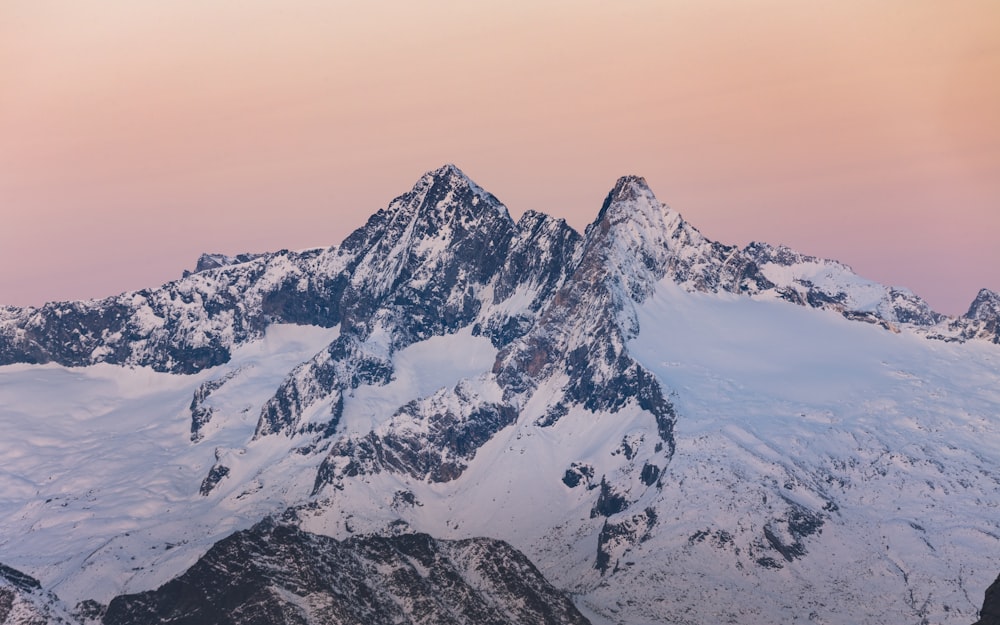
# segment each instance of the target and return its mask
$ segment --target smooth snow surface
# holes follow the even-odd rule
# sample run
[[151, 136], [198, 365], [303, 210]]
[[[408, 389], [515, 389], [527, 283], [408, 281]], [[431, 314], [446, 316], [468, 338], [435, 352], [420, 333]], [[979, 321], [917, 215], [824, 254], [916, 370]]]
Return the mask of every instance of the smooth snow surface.
[[403, 349], [393, 355], [392, 360], [394, 369], [393, 380], [385, 386], [361, 386], [345, 397], [341, 432], [348, 435], [365, 434], [387, 419], [401, 406], [414, 399], [430, 396], [439, 389], [453, 387], [457, 381], [488, 371], [493, 365], [497, 351], [487, 338], [472, 336], [470, 327], [451, 335], [435, 336]]
[[[253, 432], [259, 408], [292, 367], [311, 356], [335, 337], [338, 331], [300, 326], [271, 326], [262, 340], [239, 347], [230, 363], [194, 376], [182, 376], [104, 364], [71, 369], [55, 365], [13, 365], [0, 367], [0, 473], [0, 562], [28, 572], [70, 604], [88, 597], [104, 602], [123, 590], [140, 590], [163, 582], [185, 569], [216, 540], [252, 523], [271, 510], [257, 505], [236, 509], [221, 507], [198, 493], [200, 483], [215, 460], [216, 450], [246, 444]], [[193, 445], [190, 439], [190, 401], [199, 383], [237, 371], [231, 382], [210, 399], [219, 405], [229, 394], [228, 411], [220, 411], [205, 440]]]

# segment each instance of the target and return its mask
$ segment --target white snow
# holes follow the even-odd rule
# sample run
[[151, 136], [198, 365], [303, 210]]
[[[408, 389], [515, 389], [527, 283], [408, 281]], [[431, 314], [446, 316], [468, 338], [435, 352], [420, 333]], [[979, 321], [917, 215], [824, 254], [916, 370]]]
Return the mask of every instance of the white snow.
[[[690, 622], [959, 623], [973, 622], [985, 586], [996, 577], [1000, 532], [1000, 349], [984, 342], [947, 343], [846, 320], [838, 312], [725, 294], [692, 293], [668, 280], [647, 286], [650, 273], [634, 262], [644, 301], [623, 311], [638, 329], [628, 351], [659, 378], [678, 412], [675, 457], [664, 463], [653, 418], [632, 402], [615, 414], [573, 408], [550, 428], [537, 425], [568, 379], [554, 374], [527, 397], [518, 420], [483, 445], [460, 478], [440, 484], [388, 473], [361, 476], [320, 492], [315, 507], [300, 511], [305, 529], [342, 537], [354, 532], [380, 531], [397, 518], [441, 538], [488, 536], [505, 539], [527, 554], [554, 584], [572, 590], [594, 619], [629, 623]], [[0, 366], [0, 561], [31, 574], [70, 603], [156, 587], [181, 572], [219, 538], [293, 505], [308, 502], [325, 441], [312, 454], [297, 451], [316, 442], [310, 434], [251, 438], [262, 406], [295, 366], [322, 352], [339, 330], [273, 325], [263, 338], [237, 348], [230, 363], [189, 377], [104, 365], [73, 369], [54, 366]], [[392, 355], [393, 380], [384, 386], [363, 386], [346, 395], [339, 436], [358, 436], [394, 425], [422, 432], [427, 423], [391, 419], [401, 405], [416, 399], [460, 414], [452, 389], [483, 401], [499, 401], [502, 392], [490, 375], [497, 349], [467, 329], [406, 347]], [[615, 572], [602, 576], [593, 566], [603, 523], [625, 523], [648, 508], [656, 511], [656, 527], [644, 543], [612, 545]], [[613, 518], [591, 517], [599, 489], [569, 488], [560, 479], [574, 462], [593, 466], [595, 484], [607, 477], [632, 505]], [[768, 276], [777, 281], [805, 278], [828, 289], [847, 287], [855, 308], [878, 305], [884, 289], [865, 301], [867, 284], [811, 264]], [[768, 544], [764, 529], [787, 545], [798, 540], [788, 521], [792, 510], [805, 510], [823, 519], [821, 531], [801, 539], [805, 557], [788, 562]], [[203, 404], [215, 410], [198, 443], [190, 442], [190, 402], [202, 382], [228, 378]], [[643, 204], [673, 237], [697, 237], [661, 205]], [[198, 493], [201, 481], [216, 462], [231, 471], [207, 497]], [[638, 473], [647, 461], [665, 469], [662, 491], [639, 482]], [[388, 354], [389, 334], [378, 327], [364, 348]], [[525, 288], [502, 305], [513, 311], [535, 296]], [[622, 228], [612, 253], [624, 254], [633, 231]], [[393, 499], [398, 490], [412, 491], [417, 503], [411, 506]], [[589, 328], [581, 324], [567, 341], [584, 342]], [[144, 327], [163, 322], [147, 307]], [[274, 261], [274, 279], [292, 270]], [[763, 568], [760, 559], [769, 557], [782, 568]], [[676, 239], [656, 239], [651, 246], [672, 246]], [[623, 455], [623, 440], [635, 455]]]
[[[231, 363], [191, 377], [102, 364], [72, 369], [51, 365], [13, 365], [0, 367], [0, 471], [0, 562], [29, 573], [72, 605], [88, 597], [103, 601], [131, 586], [132, 580], [161, 583], [186, 567], [211, 543], [239, 526], [251, 523], [260, 507], [237, 514], [198, 494], [199, 484], [215, 460], [215, 445], [244, 445], [252, 433], [259, 407], [293, 365], [306, 359], [334, 338], [338, 330], [299, 326], [271, 326], [263, 339], [237, 349]], [[206, 439], [197, 445], [190, 442], [190, 401], [199, 383], [234, 370], [241, 372], [211, 400], [234, 411], [220, 410]], [[187, 542], [198, 543], [195, 550], [167, 547]], [[170, 565], [173, 554], [182, 555], [180, 564]], [[157, 563], [153, 578], [144, 578]]]
[[[629, 569], [620, 581], [594, 597], [641, 600], [648, 609], [700, 614], [701, 620], [735, 618], [744, 623], [792, 622], [809, 616], [796, 611], [809, 603], [826, 623], [972, 622], [986, 585], [995, 578], [1000, 531], [1000, 350], [982, 343], [950, 344], [848, 321], [833, 312], [733, 296], [684, 293], [673, 283], [661, 283], [653, 296], [637, 308], [641, 333], [630, 345], [631, 353], [676, 393], [678, 450], [666, 476], [657, 538], [644, 545], [643, 568]], [[789, 541], [781, 520], [790, 502], [826, 516], [821, 532], [803, 540], [808, 556], [790, 563], [761, 547], [764, 524]], [[734, 537], [731, 547], [715, 547], [688, 539], [700, 530], [724, 530]], [[679, 591], [661, 605], [642, 590], [652, 578]], [[769, 554], [785, 567], [781, 570], [763, 569], [753, 561]]]
[[[416, 529], [449, 539], [484, 535], [505, 539], [527, 554], [554, 584], [569, 589], [596, 622], [659, 623], [666, 617], [681, 622], [820, 622], [841, 624], [919, 622], [966, 624], [973, 621], [986, 586], [995, 578], [1000, 537], [1000, 351], [987, 343], [950, 344], [847, 320], [838, 313], [732, 295], [690, 293], [666, 280], [635, 310], [640, 334], [629, 343], [630, 353], [660, 378], [678, 412], [676, 454], [664, 473], [662, 492], [635, 479], [644, 462], [664, 464], [654, 448], [658, 439], [652, 417], [632, 404], [614, 415], [573, 409], [550, 428], [535, 425], [565, 380], [555, 377], [535, 391], [518, 420], [484, 445], [461, 478], [440, 485], [384, 473], [347, 481], [304, 518], [303, 528], [337, 536], [378, 530], [399, 517]], [[631, 508], [607, 521], [621, 523], [651, 507], [658, 519], [648, 540], [610, 549], [618, 571], [603, 577], [593, 568], [603, 517], [590, 518], [599, 491], [566, 487], [560, 479], [573, 462], [591, 464], [598, 484], [603, 476], [623, 489]], [[824, 520], [818, 532], [800, 539], [789, 529], [789, 512], [805, 510]], [[764, 529], [787, 545], [800, 540], [806, 556], [790, 562], [768, 544]], [[409, 489], [419, 504], [393, 507], [393, 493]], [[619, 452], [623, 439], [637, 452], [630, 461]], [[781, 569], [762, 567], [762, 558], [771, 558]]]
[[794, 285], [797, 281], [804, 280], [811, 283], [822, 292], [835, 295], [841, 292], [844, 296], [844, 305], [851, 310], [876, 312], [886, 296], [886, 286], [858, 276], [847, 266], [834, 261], [814, 259], [785, 266], [774, 263], [764, 263], [760, 268], [762, 274], [769, 280], [780, 285]]
[[396, 352], [392, 358], [394, 370], [392, 382], [384, 386], [368, 385], [357, 388], [346, 396], [340, 432], [346, 435], [362, 435], [374, 429], [388, 418], [400, 407], [412, 400], [429, 396], [441, 388], [451, 388], [460, 380], [477, 376], [490, 370], [498, 353], [487, 338], [473, 336], [469, 327], [453, 334], [433, 337]]

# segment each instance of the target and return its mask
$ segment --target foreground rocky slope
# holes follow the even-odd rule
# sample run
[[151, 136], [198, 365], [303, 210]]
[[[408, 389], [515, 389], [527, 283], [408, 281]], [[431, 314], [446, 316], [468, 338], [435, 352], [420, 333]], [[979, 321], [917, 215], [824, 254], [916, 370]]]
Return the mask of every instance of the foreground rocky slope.
[[985, 596], [979, 620], [973, 625], [1000, 625], [1000, 577], [986, 590]]
[[78, 622], [76, 617], [67, 614], [58, 598], [43, 589], [39, 581], [16, 569], [0, 564], [0, 625], [31, 625], [70, 624]]
[[181, 576], [154, 591], [118, 597], [111, 602], [101, 621], [107, 625], [143, 625], [151, 623], [269, 625], [279, 623], [367, 625], [373, 623], [417, 623], [507, 625], [530, 623], [550, 625], [582, 625], [588, 623], [567, 598], [547, 583], [525, 557], [505, 543], [487, 539], [439, 542], [424, 534], [355, 538], [344, 541], [308, 534], [290, 526], [266, 521], [217, 543], [199, 562]]
[[[963, 317], [940, 316], [912, 292], [867, 281], [839, 263], [756, 242], [741, 249], [711, 241], [656, 198], [640, 177], [619, 179], [584, 234], [538, 212], [513, 220], [503, 205], [451, 165], [429, 173], [335, 248], [269, 254], [201, 257], [195, 271], [165, 286], [101, 300], [0, 309], [0, 424], [11, 435], [0, 441], [0, 457], [10, 479], [0, 506], [0, 557], [63, 598], [79, 618], [148, 618], [170, 618], [170, 597], [214, 561], [220, 596], [256, 583], [261, 602], [239, 608], [245, 618], [330, 619], [330, 589], [353, 578], [331, 578], [318, 551], [358, 547], [344, 562], [371, 562], [370, 550], [406, 549], [352, 537], [386, 535], [403, 526], [436, 537], [423, 539], [444, 571], [460, 570], [455, 544], [477, 537], [503, 540], [523, 552], [556, 587], [570, 592], [594, 623], [684, 622], [969, 623], [998, 548], [1000, 379], [995, 366], [1000, 296], [984, 289]], [[492, 589], [483, 601], [509, 616], [527, 599]], [[269, 562], [248, 582], [233, 562]], [[264, 518], [286, 512], [286, 523], [247, 530]], [[337, 607], [347, 619], [368, 613], [363, 605]], [[279, 566], [286, 556], [300, 563], [293, 574]]]

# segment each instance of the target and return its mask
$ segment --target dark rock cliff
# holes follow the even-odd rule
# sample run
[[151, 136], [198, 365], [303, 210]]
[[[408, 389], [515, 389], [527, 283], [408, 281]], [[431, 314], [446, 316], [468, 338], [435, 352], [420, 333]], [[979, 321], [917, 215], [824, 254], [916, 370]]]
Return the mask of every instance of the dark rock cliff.
[[374, 623], [418, 623], [486, 625], [547, 624], [583, 625], [588, 622], [565, 596], [549, 585], [524, 556], [503, 542], [487, 539], [440, 541], [424, 534], [360, 537], [342, 541], [315, 535], [268, 520], [219, 542], [187, 572], [154, 591], [117, 597], [110, 603], [102, 621], [106, 625], [147, 625], [151, 623], [186, 625], [246, 625], [313, 624], [370, 625]]
[[980, 619], [973, 625], [1000, 625], [1000, 578], [999, 576], [986, 591], [983, 606], [980, 612]]

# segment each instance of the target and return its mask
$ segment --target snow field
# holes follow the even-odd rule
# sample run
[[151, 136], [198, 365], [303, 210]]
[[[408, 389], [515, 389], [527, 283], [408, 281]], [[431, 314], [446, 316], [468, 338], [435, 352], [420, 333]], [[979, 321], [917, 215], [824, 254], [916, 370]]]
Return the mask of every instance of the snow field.
[[[188, 377], [101, 364], [83, 368], [19, 365], [0, 367], [0, 427], [6, 434], [0, 441], [0, 523], [6, 530], [0, 538], [0, 561], [31, 574], [71, 605], [87, 597], [103, 602], [124, 590], [141, 590], [162, 583], [191, 564], [214, 541], [272, 511], [256, 505], [237, 514], [198, 494], [198, 487], [215, 460], [215, 445], [246, 445], [256, 423], [256, 411], [244, 412], [245, 406], [258, 407], [294, 364], [307, 358], [335, 337], [336, 329], [273, 326], [262, 340], [239, 348], [229, 364]], [[243, 373], [211, 400], [220, 407], [227, 392], [235, 402], [231, 413], [220, 409], [215, 431], [199, 444], [190, 443], [190, 403], [194, 391], [204, 380], [236, 370]], [[270, 459], [288, 452], [287, 448], [273, 452]]]
[[[643, 562], [664, 564], [632, 572], [612, 587], [639, 604], [652, 598], [636, 589], [653, 577], [682, 592], [660, 609], [693, 616], [691, 622], [734, 618], [743, 623], [797, 622], [862, 623], [918, 622], [961, 623], [973, 621], [986, 585], [995, 577], [995, 563], [1000, 552], [1000, 428], [999, 355], [994, 346], [976, 343], [950, 344], [848, 321], [835, 313], [740, 297], [684, 293], [673, 283], [661, 283], [654, 295], [637, 309], [641, 335], [630, 344], [630, 352], [676, 393], [678, 449], [666, 475], [660, 508], [665, 521], [656, 538], [643, 545]], [[795, 542], [788, 520], [792, 510], [805, 510], [824, 519], [819, 531], [799, 539], [806, 554], [789, 562], [769, 546], [763, 528], [785, 545]], [[771, 557], [781, 569], [758, 566], [759, 557]], [[802, 614], [803, 601], [815, 608]]]

